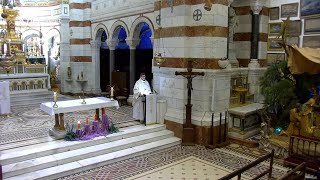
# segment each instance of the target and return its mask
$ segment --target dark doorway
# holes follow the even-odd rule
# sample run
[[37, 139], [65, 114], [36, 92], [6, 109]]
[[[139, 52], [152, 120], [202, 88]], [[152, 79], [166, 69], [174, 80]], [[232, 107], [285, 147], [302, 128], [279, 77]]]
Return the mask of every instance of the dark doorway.
[[140, 73], [144, 72], [146, 74], [146, 78], [149, 83], [151, 84], [153, 78], [152, 69], [152, 63], [153, 53], [153, 49], [136, 49], [136, 74], [135, 76], [137, 81], [140, 77]]
[[109, 70], [110, 66], [109, 59], [109, 49], [102, 49], [101, 47], [100, 52], [100, 87], [102, 92], [106, 92], [106, 86], [110, 84], [109, 79]]

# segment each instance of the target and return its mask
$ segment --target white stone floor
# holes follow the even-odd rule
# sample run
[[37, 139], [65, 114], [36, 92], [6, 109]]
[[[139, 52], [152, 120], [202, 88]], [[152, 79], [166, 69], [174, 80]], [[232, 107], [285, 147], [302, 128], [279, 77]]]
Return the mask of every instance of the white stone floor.
[[[173, 179], [186, 180], [205, 180], [218, 179], [230, 173], [231, 171], [225, 168], [218, 166], [214, 164], [200, 159], [193, 156], [181, 160], [156, 169], [143, 173], [127, 179], [128, 180], [154, 180], [158, 179], [167, 180]], [[242, 179], [249, 179], [251, 178], [242, 175]], [[236, 177], [232, 179], [237, 179]]]

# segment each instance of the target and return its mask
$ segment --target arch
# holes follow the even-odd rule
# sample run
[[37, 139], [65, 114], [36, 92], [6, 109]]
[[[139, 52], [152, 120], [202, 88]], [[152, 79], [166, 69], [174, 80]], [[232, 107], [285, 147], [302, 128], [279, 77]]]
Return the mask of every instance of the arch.
[[123, 27], [126, 32], [127, 36], [130, 36], [129, 30], [127, 25], [126, 25], [124, 21], [120, 20], [117, 21], [112, 24], [114, 25], [112, 25], [110, 30], [111, 36], [108, 36], [112, 38], [110, 39], [118, 39], [118, 36], [120, 29], [119, 27]]
[[28, 29], [22, 32], [22, 35], [21, 39], [25, 40], [27, 36], [31, 37], [29, 35], [33, 34], [38, 36], [39, 38], [42, 34], [41, 31], [40, 31], [36, 29]]
[[91, 37], [95, 37], [96, 40], [101, 40], [96, 38], [100, 38], [102, 34], [103, 30], [102, 32], [103, 29], [107, 35], [107, 37], [109, 37], [109, 33], [107, 28], [104, 24], [100, 23], [95, 27], [93, 36]]
[[[56, 31], [59, 36], [59, 41], [61, 41], [61, 35], [60, 30], [55, 27], [50, 29], [45, 33], [46, 38], [47, 37], [53, 37], [57, 34], [53, 32]], [[52, 35], [48, 34], [52, 32], [53, 31]]]
[[[142, 27], [139, 27], [137, 26], [141, 23], [147, 23], [152, 33], [151, 37], [149, 37], [153, 39], [154, 35], [154, 27], [152, 22], [149, 18], [144, 16], [139, 16], [141, 17], [136, 18], [132, 24], [130, 30], [131, 34], [129, 34], [129, 38], [132, 39], [139, 39], [139, 34]], [[138, 30], [137, 27], [139, 28]]]

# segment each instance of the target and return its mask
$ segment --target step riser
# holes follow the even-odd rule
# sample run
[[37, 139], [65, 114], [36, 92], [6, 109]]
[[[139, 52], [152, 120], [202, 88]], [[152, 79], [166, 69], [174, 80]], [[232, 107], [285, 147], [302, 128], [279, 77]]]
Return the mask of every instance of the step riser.
[[67, 176], [73, 174], [82, 172], [88, 170], [98, 167], [104, 166], [109, 164], [121, 161], [126, 159], [131, 158], [142, 155], [150, 153], [156, 151], [168, 148], [174, 146], [178, 145], [182, 142], [179, 141], [177, 142], [175, 142], [158, 147], [146, 150], [141, 152], [135, 153], [128, 155], [112, 159], [107, 161], [94, 164], [88, 166], [80, 167], [82, 168], [77, 168], [67, 171], [63, 172], [65, 173], [56, 174], [40, 178], [38, 179], [41, 180], [46, 180], [57, 179], [61, 177]]
[[2, 160], [1, 163], [2, 165], [6, 165], [19, 162], [37, 158], [50, 155], [64, 152], [82, 148], [106, 143], [123, 139], [149, 133], [160, 131], [165, 129], [165, 126], [160, 126], [160, 127], [148, 129], [136, 132], [133, 132], [117, 136], [102, 138], [97, 140], [91, 141], [86, 141], [82, 143], [78, 144], [71, 145], [66, 147], [57, 148], [35, 153], [30, 154], [18, 157], [7, 159]]
[[7, 178], [27, 173], [32, 172], [43, 169], [48, 168], [59, 165], [61, 165], [80, 160], [93, 157], [92, 153], [95, 156], [97, 156], [110, 153], [112, 152], [119, 151], [125, 149], [130, 148], [152, 142], [168, 138], [173, 137], [173, 133], [172, 132], [167, 134], [150, 138], [151, 139], [146, 139], [139, 141], [131, 142], [127, 144], [119, 146], [101, 150], [93, 152], [91, 152], [72, 157], [47, 163], [40, 164], [38, 165], [23, 169], [21, 169], [14, 171], [6, 173], [4, 173], [4, 178]]

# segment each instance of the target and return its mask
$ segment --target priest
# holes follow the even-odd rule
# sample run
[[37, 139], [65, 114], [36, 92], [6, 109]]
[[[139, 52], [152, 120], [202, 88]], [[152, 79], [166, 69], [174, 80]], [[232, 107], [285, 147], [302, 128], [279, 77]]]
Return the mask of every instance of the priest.
[[145, 73], [141, 73], [140, 75], [140, 79], [137, 81], [136, 82], [133, 91], [133, 118], [136, 119], [140, 120], [142, 123], [144, 120], [144, 105], [143, 100], [145, 103], [145, 96], [149, 94], [151, 94], [151, 89], [149, 84], [147, 80], [146, 81], [146, 77]]

